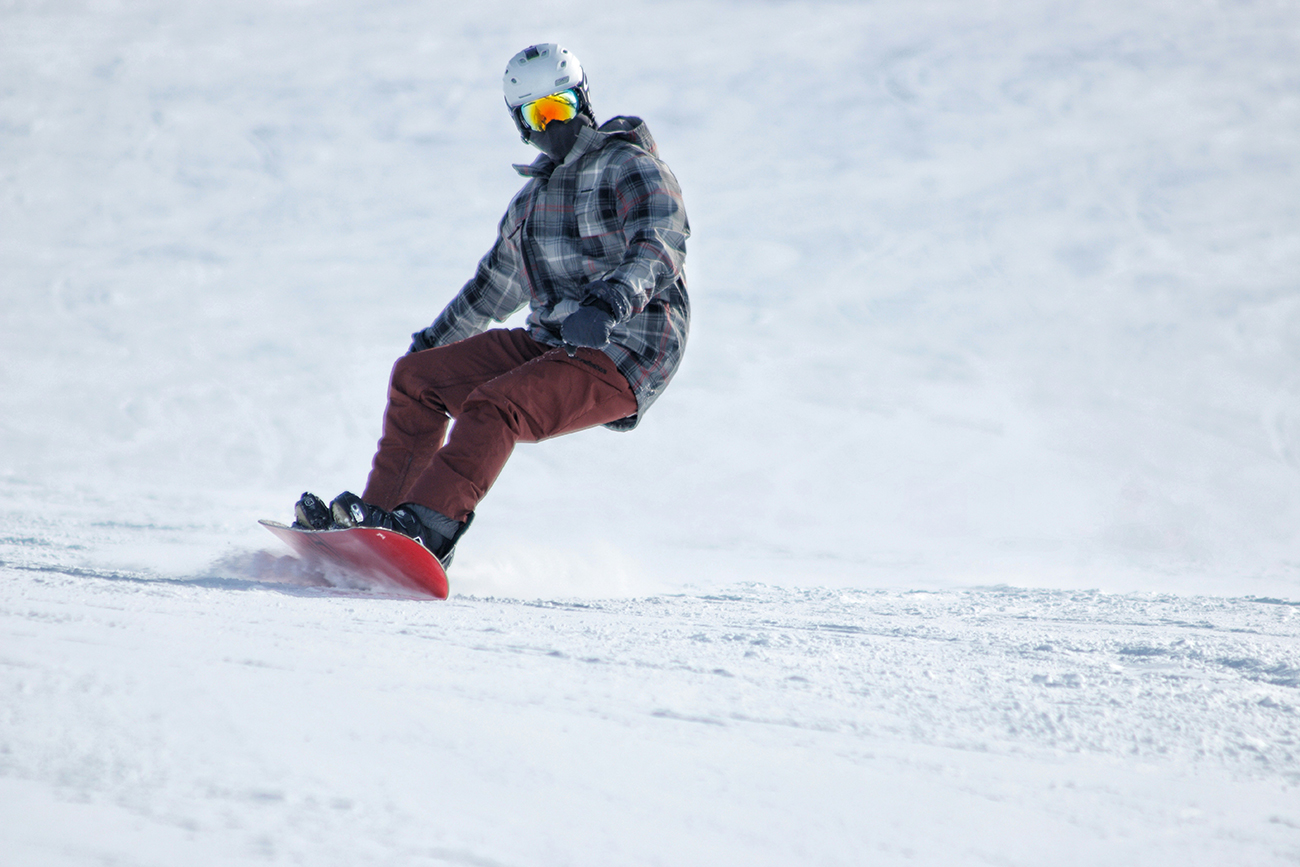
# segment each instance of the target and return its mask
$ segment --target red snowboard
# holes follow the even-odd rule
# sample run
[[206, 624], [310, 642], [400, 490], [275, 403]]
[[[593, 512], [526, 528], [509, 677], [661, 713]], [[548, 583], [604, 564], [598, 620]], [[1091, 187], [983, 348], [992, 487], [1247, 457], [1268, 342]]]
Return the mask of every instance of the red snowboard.
[[347, 529], [316, 531], [299, 530], [273, 521], [261, 520], [261, 524], [292, 548], [298, 555], [312, 562], [323, 562], [349, 570], [362, 576], [383, 578], [406, 589], [443, 599], [449, 596], [448, 579], [442, 566], [429, 550], [415, 540], [394, 531], [362, 527]]

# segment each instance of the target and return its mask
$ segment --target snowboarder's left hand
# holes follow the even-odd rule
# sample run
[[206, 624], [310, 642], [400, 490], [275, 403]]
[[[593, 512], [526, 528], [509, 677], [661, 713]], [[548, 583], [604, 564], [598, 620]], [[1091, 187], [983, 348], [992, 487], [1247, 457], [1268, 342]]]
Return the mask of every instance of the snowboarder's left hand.
[[561, 330], [564, 341], [571, 346], [600, 349], [607, 345], [615, 322], [615, 316], [608, 303], [601, 299], [588, 295], [579, 309], [564, 320]]

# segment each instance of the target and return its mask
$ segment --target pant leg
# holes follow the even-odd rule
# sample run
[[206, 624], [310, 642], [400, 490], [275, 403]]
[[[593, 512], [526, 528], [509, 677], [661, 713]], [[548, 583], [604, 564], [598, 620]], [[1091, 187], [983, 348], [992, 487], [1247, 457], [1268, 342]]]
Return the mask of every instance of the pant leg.
[[602, 351], [582, 349], [571, 359], [563, 349], [552, 349], [479, 386], [465, 398], [447, 443], [433, 455], [432, 462], [409, 489], [408, 501], [425, 505], [457, 520], [464, 520], [494, 483], [517, 442], [533, 442], [625, 418], [637, 411], [636, 397], [626, 379]]
[[393, 366], [381, 437], [362, 499], [389, 510], [404, 502], [414, 501], [409, 490], [430, 465], [444, 441], [450, 417], [460, 416], [465, 400], [482, 385], [546, 352], [548, 347], [533, 340], [524, 329], [496, 329], [456, 343], [402, 356]]

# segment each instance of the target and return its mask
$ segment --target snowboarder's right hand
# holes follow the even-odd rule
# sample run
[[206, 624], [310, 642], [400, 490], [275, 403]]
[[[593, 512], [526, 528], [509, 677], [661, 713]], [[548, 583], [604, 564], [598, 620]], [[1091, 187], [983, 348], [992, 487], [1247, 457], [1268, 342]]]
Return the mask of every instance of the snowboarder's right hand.
[[421, 351], [432, 348], [435, 346], [429, 335], [430, 328], [427, 328], [417, 332], [412, 335], [412, 342], [407, 354]]

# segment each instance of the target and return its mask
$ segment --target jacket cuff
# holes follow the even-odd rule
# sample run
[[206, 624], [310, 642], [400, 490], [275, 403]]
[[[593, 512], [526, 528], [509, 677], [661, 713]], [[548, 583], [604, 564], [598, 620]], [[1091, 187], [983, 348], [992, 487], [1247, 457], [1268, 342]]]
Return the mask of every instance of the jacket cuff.
[[615, 281], [595, 281], [588, 286], [588, 300], [583, 303], [587, 303], [592, 299], [604, 303], [615, 318], [616, 323], [628, 319], [634, 312], [632, 304], [625, 294], [624, 288]]

